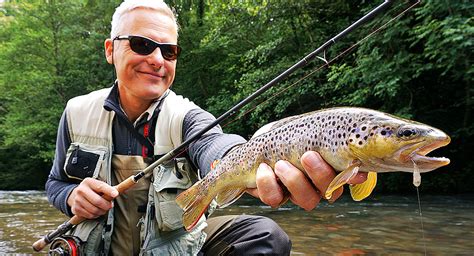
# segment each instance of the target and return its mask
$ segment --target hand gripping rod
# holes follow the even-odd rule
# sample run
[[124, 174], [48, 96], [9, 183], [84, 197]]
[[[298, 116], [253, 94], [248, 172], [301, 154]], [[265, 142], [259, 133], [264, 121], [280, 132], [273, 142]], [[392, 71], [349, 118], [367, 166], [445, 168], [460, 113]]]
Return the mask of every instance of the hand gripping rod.
[[[263, 86], [253, 93], [216, 119], [216, 120], [192, 136], [176, 148], [170, 151], [139, 173], [126, 179], [115, 187], [118, 191], [121, 194], [133, 186], [144, 176], [158, 166], [169, 161], [176, 157], [192, 143], [199, 138], [205, 133], [222, 122], [224, 120], [235, 114], [239, 110], [253, 100], [281, 81], [286, 78], [296, 70], [305, 66], [319, 54], [327, 49], [338, 40], [371, 19], [378, 14], [382, 12], [392, 4], [393, 0], [386, 0], [367, 14], [349, 26], [345, 29], [299, 61], [291, 67]], [[32, 248], [36, 251], [40, 251], [54, 239], [64, 234], [78, 224], [86, 219], [78, 216], [73, 216], [72, 218], [57, 227], [57, 229], [49, 233], [34, 243]]]

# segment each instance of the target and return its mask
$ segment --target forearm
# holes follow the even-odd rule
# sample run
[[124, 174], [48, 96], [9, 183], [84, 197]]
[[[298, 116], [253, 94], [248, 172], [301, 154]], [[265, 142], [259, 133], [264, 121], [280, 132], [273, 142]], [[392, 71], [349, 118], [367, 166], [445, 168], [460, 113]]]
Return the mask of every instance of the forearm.
[[46, 191], [49, 203], [51, 204], [65, 214], [70, 217], [73, 215], [70, 208], [67, 203], [67, 200], [72, 190], [78, 186], [78, 184], [72, 184], [69, 182], [58, 180], [50, 174], [46, 183]]
[[57, 138], [56, 145], [55, 157], [52, 168], [48, 177], [45, 188], [47, 193], [48, 201], [55, 207], [61, 211], [68, 216], [72, 216], [70, 208], [67, 204], [67, 199], [72, 190], [77, 186], [76, 182], [70, 180], [66, 175], [63, 168], [65, 162], [66, 154], [68, 148], [71, 142], [70, 141], [69, 133], [67, 127], [67, 116], [63, 113], [59, 125]]
[[[216, 126], [206, 133], [199, 139], [196, 142], [192, 143], [188, 149], [188, 154], [195, 165], [199, 168], [201, 177], [203, 177], [209, 172], [211, 164], [215, 159], [220, 159], [231, 149], [237, 145], [245, 143], [245, 139], [240, 136], [233, 134], [224, 134], [220, 126]], [[209, 113], [201, 109], [194, 109], [189, 112], [184, 119], [183, 128], [183, 135], [185, 140], [201, 130], [216, 119]]]

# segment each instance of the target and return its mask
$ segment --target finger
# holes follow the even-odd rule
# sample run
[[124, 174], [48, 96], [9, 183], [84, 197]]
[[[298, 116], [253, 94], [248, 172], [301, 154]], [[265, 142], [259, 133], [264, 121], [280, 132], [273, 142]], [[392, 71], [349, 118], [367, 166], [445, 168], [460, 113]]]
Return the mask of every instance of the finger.
[[[324, 161], [320, 155], [316, 152], [312, 151], [307, 151], [301, 158], [301, 162], [308, 176], [309, 176], [313, 183], [323, 196], [324, 196], [327, 189], [332, 180], [335, 178], [336, 174], [332, 167]], [[342, 187], [334, 191], [332, 196], [331, 201], [334, 201], [342, 195], [343, 189]]]
[[84, 198], [81, 200], [76, 202], [71, 209], [72, 213], [76, 215], [89, 219], [94, 219], [105, 214], [107, 212], [93, 205]]
[[291, 195], [290, 198], [295, 204], [301, 207], [306, 210], [310, 210], [316, 207], [320, 200], [320, 196], [318, 192], [307, 178], [304, 173], [294, 166], [288, 162], [283, 160], [281, 160], [276, 163], [275, 168], [275, 173], [280, 179], [284, 186], [287, 188]]
[[[85, 179], [78, 188], [80, 188], [77, 193], [88, 202], [95, 207], [99, 208], [104, 211], [106, 211], [113, 207], [112, 199], [108, 200], [108, 198], [104, 198], [102, 191], [111, 191], [115, 190], [118, 196], [118, 191], [106, 183], [98, 180], [92, 179]], [[95, 212], [92, 208], [88, 210], [92, 212]]]
[[256, 198], [260, 198], [258, 194], [258, 189], [256, 188], [248, 188], [246, 191], [246, 192]]
[[262, 202], [272, 207], [278, 207], [283, 200], [283, 191], [278, 183], [277, 178], [271, 167], [264, 163], [261, 163], [257, 169], [256, 180], [258, 196]]
[[358, 173], [348, 181], [348, 184], [360, 184], [366, 181], [367, 179], [367, 172], [360, 172]]
[[92, 190], [98, 194], [102, 195], [102, 196], [110, 201], [119, 195], [119, 193], [115, 187], [113, 187], [106, 183], [102, 181], [90, 178], [86, 178], [83, 182], [87, 184]]

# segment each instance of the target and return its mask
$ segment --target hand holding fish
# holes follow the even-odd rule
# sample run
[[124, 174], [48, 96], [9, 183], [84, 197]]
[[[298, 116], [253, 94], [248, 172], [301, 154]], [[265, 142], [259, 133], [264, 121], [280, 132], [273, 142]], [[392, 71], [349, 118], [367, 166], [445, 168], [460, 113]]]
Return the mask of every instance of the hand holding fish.
[[[257, 169], [256, 180], [257, 188], [246, 189], [248, 193], [258, 198], [264, 203], [274, 208], [279, 206], [289, 198], [295, 204], [308, 211], [314, 209], [324, 197], [326, 191], [330, 183], [335, 177], [336, 173], [332, 167], [324, 161], [318, 153], [314, 151], [308, 151], [301, 156], [301, 163], [307, 176], [290, 162], [283, 160], [278, 161], [275, 165], [275, 170], [265, 163], [261, 163]], [[362, 172], [348, 180], [350, 184], [362, 184], [367, 178], [367, 173]], [[339, 198], [343, 191], [343, 187], [339, 187], [333, 194], [330, 202], [333, 202]], [[282, 183], [283, 187], [279, 184], [279, 180]], [[288, 191], [289, 195], [285, 192]]]

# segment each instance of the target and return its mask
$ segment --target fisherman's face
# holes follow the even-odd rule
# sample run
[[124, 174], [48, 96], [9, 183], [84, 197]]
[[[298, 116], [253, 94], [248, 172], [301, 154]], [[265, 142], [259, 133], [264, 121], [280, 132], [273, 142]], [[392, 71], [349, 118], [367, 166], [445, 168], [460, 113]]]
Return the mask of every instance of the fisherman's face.
[[[163, 58], [160, 48], [158, 46], [150, 55], [141, 55], [133, 51], [128, 40], [115, 40], [107, 39], [105, 43], [106, 49], [107, 61], [114, 64], [116, 69], [120, 96], [122, 101], [136, 101], [144, 103], [150, 102], [154, 99], [159, 98], [171, 85], [175, 76], [176, 60], [167, 60]], [[173, 20], [169, 17], [156, 10], [138, 8], [127, 13], [121, 18], [118, 31], [119, 36], [137, 35], [146, 37], [160, 43], [168, 43], [177, 44], [177, 32]], [[111, 57], [113, 53], [113, 60]]]

